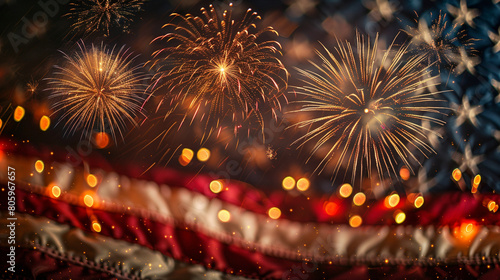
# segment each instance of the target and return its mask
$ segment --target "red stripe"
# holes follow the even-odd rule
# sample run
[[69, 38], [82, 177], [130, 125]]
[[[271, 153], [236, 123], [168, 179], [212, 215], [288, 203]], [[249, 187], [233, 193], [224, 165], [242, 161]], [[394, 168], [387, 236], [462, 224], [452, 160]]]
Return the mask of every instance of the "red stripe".
[[[281, 190], [267, 194], [242, 182], [233, 180], [226, 182], [225, 186], [228, 190], [215, 194], [210, 191], [209, 185], [213, 178], [205, 174], [190, 174], [169, 168], [154, 168], [145, 175], [141, 176], [143, 170], [137, 166], [110, 166], [103, 157], [94, 157], [85, 159], [95, 167], [125, 175], [129, 177], [153, 181], [159, 184], [165, 184], [171, 187], [182, 187], [202, 194], [210, 198], [216, 197], [221, 200], [259, 214], [267, 215], [269, 208], [276, 206], [282, 210], [281, 218], [301, 222], [323, 222], [337, 224], [346, 224], [351, 214], [356, 213], [362, 216], [364, 225], [392, 225], [396, 224], [393, 217], [394, 211], [399, 209], [405, 212], [406, 216], [405, 225], [452, 225], [456, 225], [464, 219], [476, 220], [477, 224], [494, 225], [500, 225], [500, 219], [498, 215], [490, 211], [482, 203], [491, 200], [500, 203], [500, 195], [494, 194], [474, 194], [459, 192], [451, 192], [426, 195], [423, 207], [417, 209], [403, 197], [396, 208], [385, 208], [383, 200], [377, 201], [369, 201], [360, 207], [352, 205], [351, 199], [340, 199], [334, 195], [330, 198], [312, 196], [308, 199], [305, 195], [292, 196], [285, 191]], [[16, 150], [16, 154], [45, 155], [42, 159], [48, 164], [52, 161], [59, 159], [64, 162], [64, 158], [60, 158], [61, 153], [56, 153], [52, 156], [47, 156], [51, 153], [46, 149], [35, 150], [31, 145], [17, 145], [14, 149], [11, 147], [6, 150]], [[325, 213], [324, 206], [326, 201], [334, 201], [338, 207], [335, 215], [330, 216]]]
[[[18, 211], [34, 215], [44, 216], [53, 220], [89, 231], [91, 224], [92, 215], [100, 222], [102, 229], [100, 234], [114, 238], [134, 243], [147, 247], [185, 262], [198, 263], [212, 269], [243, 276], [265, 279], [293, 279], [299, 275], [301, 270], [307, 270], [312, 279], [318, 279], [315, 277], [341, 275], [347, 273], [352, 273], [350, 266], [324, 263], [318, 264], [306, 264], [299, 261], [294, 261], [286, 258], [292, 257], [284, 254], [283, 258], [267, 255], [259, 252], [250, 247], [246, 247], [235, 238], [217, 239], [206, 235], [182, 224], [174, 225], [132, 215], [128, 213], [113, 213], [69, 204], [61, 200], [53, 199], [42, 195], [30, 193], [18, 187], [16, 193], [17, 207]], [[360, 270], [361, 275], [370, 276], [366, 270]]]
[[17, 211], [47, 217], [59, 223], [67, 224], [88, 231], [91, 226], [91, 216], [95, 216], [100, 223], [102, 228], [100, 234], [114, 238], [138, 244], [160, 252], [181, 261], [201, 264], [207, 267], [228, 273], [250, 277], [266, 279], [281, 279], [282, 275], [290, 268], [301, 264], [301, 262], [292, 261], [262, 254], [249, 248], [244, 249], [234, 245], [223, 243], [200, 232], [196, 232], [180, 224], [175, 226], [128, 214], [111, 213], [99, 210], [91, 210], [90, 216], [87, 208], [68, 204], [62, 201], [36, 194], [32, 194], [18, 188], [16, 189]]

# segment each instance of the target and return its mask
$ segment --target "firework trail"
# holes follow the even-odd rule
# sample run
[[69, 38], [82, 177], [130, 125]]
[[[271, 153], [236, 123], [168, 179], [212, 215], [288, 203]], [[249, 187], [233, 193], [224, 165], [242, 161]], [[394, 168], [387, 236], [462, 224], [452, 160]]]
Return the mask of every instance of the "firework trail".
[[0, 107], [0, 134], [1, 136], [5, 128], [11, 119], [12, 119], [14, 111], [12, 104], [9, 102], [1, 102]]
[[83, 130], [82, 136], [88, 134], [94, 129], [103, 132], [107, 126], [116, 142], [116, 135], [123, 137], [123, 129], [127, 123], [135, 123], [134, 119], [136, 114], [140, 109], [143, 100], [141, 96], [144, 92], [144, 81], [148, 77], [138, 72], [141, 66], [133, 66], [133, 59], [130, 52], [122, 47], [118, 51], [114, 48], [109, 49], [102, 45], [99, 47], [93, 46], [88, 50], [83, 43], [78, 43], [79, 50], [72, 55], [64, 54], [65, 62], [62, 66], [56, 66], [52, 77], [48, 79], [50, 98], [56, 100], [53, 104], [54, 114], [61, 113], [59, 122], [64, 121], [70, 135], [79, 130]]
[[[468, 37], [466, 30], [461, 28], [464, 23], [456, 23], [451, 25], [447, 19], [446, 14], [440, 13], [437, 17], [433, 19], [430, 26], [424, 18], [415, 19], [416, 27], [408, 26], [406, 30], [402, 30], [411, 38], [410, 44], [412, 51], [417, 54], [426, 56], [428, 66], [434, 63], [438, 70], [442, 67], [453, 69], [457, 60], [460, 56], [460, 47], [469, 54], [477, 53], [473, 47], [475, 39]], [[434, 18], [431, 12], [429, 17]]]
[[168, 46], [155, 52], [150, 67], [158, 69], [153, 87], [155, 91], [166, 87], [164, 99], [172, 103], [183, 104], [187, 116], [198, 117], [206, 122], [206, 138], [213, 131], [221, 128], [223, 119], [230, 118], [236, 132], [243, 122], [253, 116], [263, 128], [263, 121], [259, 106], [269, 105], [273, 113], [281, 108], [278, 98], [287, 85], [287, 71], [279, 59], [281, 47], [278, 42], [264, 39], [262, 35], [268, 33], [278, 35], [271, 26], [257, 31], [254, 21], [261, 18], [249, 8], [241, 21], [233, 20], [232, 9], [219, 16], [215, 8], [211, 5], [208, 10], [204, 8], [201, 9], [202, 16], [173, 14], [174, 19], [179, 19], [180, 23], [168, 23], [163, 27], [171, 27], [173, 31], [157, 38], [153, 41], [164, 41]]
[[[336, 178], [342, 165], [346, 168], [344, 178], [351, 172], [351, 180], [354, 181], [357, 175], [370, 177], [372, 170], [377, 170], [379, 178], [383, 179], [386, 175], [397, 174], [397, 164], [402, 163], [411, 168], [410, 160], [419, 161], [412, 150], [424, 155], [434, 152], [431, 146], [425, 142], [428, 132], [433, 132], [420, 125], [423, 120], [442, 125], [445, 123], [431, 115], [440, 114], [442, 108], [433, 96], [436, 92], [422, 93], [427, 83], [436, 77], [425, 78], [428, 67], [420, 67], [426, 56], [412, 56], [407, 61], [403, 59], [409, 45], [399, 46], [393, 58], [389, 58], [389, 54], [394, 46], [394, 42], [384, 51], [382, 61], [377, 60], [378, 36], [373, 43], [358, 33], [355, 52], [349, 42], [339, 43], [333, 54], [325, 48], [325, 53], [317, 52], [322, 61], [321, 65], [313, 64], [315, 71], [298, 69], [304, 85], [296, 88], [297, 93], [309, 99], [297, 102], [303, 106], [292, 113], [307, 113], [315, 116], [292, 125], [301, 128], [310, 127], [309, 131], [294, 142], [302, 142], [301, 146], [310, 141], [314, 141], [313, 154], [328, 146], [328, 151], [315, 171], [321, 172], [332, 159], [336, 161], [333, 174]], [[390, 65], [385, 69], [384, 66], [388, 60]]]
[[96, 31], [101, 31], [105, 32], [105, 35], [109, 35], [109, 31], [111, 27], [118, 26], [123, 30], [127, 30], [129, 25], [136, 13], [140, 11], [144, 1], [140, 0], [83, 0], [70, 3], [71, 7], [70, 12], [64, 15], [73, 21], [71, 28], [73, 31], [78, 32], [82, 31], [88, 34], [90, 34]]

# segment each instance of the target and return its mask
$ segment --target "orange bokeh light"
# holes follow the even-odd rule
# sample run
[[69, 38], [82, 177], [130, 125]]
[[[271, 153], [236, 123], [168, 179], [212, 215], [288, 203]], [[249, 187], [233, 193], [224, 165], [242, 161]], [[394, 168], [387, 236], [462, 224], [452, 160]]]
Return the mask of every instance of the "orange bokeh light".
[[415, 200], [414, 202], [414, 206], [417, 208], [420, 208], [424, 203], [424, 198], [422, 196], [418, 196]]
[[297, 189], [301, 191], [305, 191], [309, 188], [310, 184], [309, 180], [306, 178], [301, 178], [297, 181], [296, 186], [297, 184]]
[[61, 189], [57, 186], [53, 186], [51, 190], [52, 194], [55, 198], [58, 198], [61, 194]]
[[351, 185], [346, 183], [347, 184], [343, 184], [339, 189], [339, 193], [341, 197], [345, 198], [349, 197], [352, 193], [352, 189], [353, 190]]
[[96, 133], [94, 138], [95, 144], [95, 145], [98, 149], [102, 149], [106, 148], [109, 144], [110, 143], [110, 139], [109, 135], [105, 132], [98, 132], [100, 133]]
[[400, 198], [398, 194], [396, 193], [394, 194], [392, 194], [386, 197], [384, 201], [384, 206], [388, 208], [392, 208], [396, 207], [399, 203], [400, 202]]
[[86, 179], [87, 183], [90, 187], [95, 187], [97, 185], [98, 181], [96, 176], [92, 174], [89, 174]]
[[179, 163], [183, 166], [184, 166], [188, 165], [191, 161], [194, 155], [194, 151], [188, 148], [184, 148], [182, 151], [181, 155], [179, 157]]
[[209, 185], [210, 190], [214, 193], [219, 193], [221, 192], [223, 188], [223, 184], [218, 180], [213, 180], [215, 181], [211, 181]]
[[269, 209], [268, 214], [270, 218], [274, 219], [278, 219], [281, 215], [281, 211], [280, 209], [276, 207], [273, 207]]
[[406, 218], [406, 214], [400, 210], [397, 210], [394, 214], [394, 218], [397, 224], [400, 224], [404, 222]]
[[364, 193], [360, 192], [356, 194], [355, 194], [353, 198], [353, 202], [356, 206], [360, 206], [364, 204], [366, 200], [366, 195]]
[[338, 210], [338, 205], [336, 203], [329, 201], [331, 202], [327, 202], [324, 207], [325, 212], [330, 216], [332, 216], [336, 214]]
[[202, 162], [204, 162], [208, 160], [210, 158], [211, 154], [210, 150], [209, 150], [206, 148], [201, 148], [197, 153], [197, 159]]
[[96, 221], [95, 220], [92, 224], [92, 229], [96, 232], [101, 232], [101, 225]]
[[35, 163], [35, 169], [38, 173], [42, 173], [44, 169], [44, 164], [42, 160], [37, 160]]
[[14, 112], [14, 120], [17, 122], [21, 121], [25, 115], [25, 109], [21, 106], [17, 106]]
[[452, 173], [452, 178], [456, 181], [458, 182], [461, 178], [462, 176], [462, 172], [459, 170], [461, 169], [455, 168]]
[[400, 177], [404, 180], [406, 181], [407, 180], [410, 178], [410, 171], [407, 167], [403, 166], [403, 168], [402, 166], [400, 170], [399, 174], [400, 172]]
[[86, 195], [85, 195], [83, 200], [85, 205], [88, 207], [92, 207], [94, 203], [94, 200], [92, 196], [88, 194]]
[[355, 228], [360, 226], [362, 223], [362, 218], [358, 215], [354, 215], [356, 216], [352, 216], [349, 220], [349, 223], [351, 227]]
[[282, 185], [285, 190], [290, 190], [294, 188], [295, 184], [296, 183], [294, 178], [290, 176], [288, 176], [284, 178], [282, 182]]
[[479, 174], [475, 176], [473, 180], [473, 185], [477, 186], [476, 187], [480, 184], [481, 180], [481, 174], [480, 176]]
[[40, 120], [40, 121], [39, 125], [41, 130], [44, 131], [45, 131], [50, 127], [51, 121], [49, 117], [44, 115]]
[[224, 209], [223, 209], [218, 212], [218, 219], [223, 222], [227, 222], [229, 221], [231, 217], [230, 212]]
[[495, 209], [496, 203], [495, 201], [490, 201], [487, 206], [487, 207], [489, 211], [493, 211]]
[[463, 241], [471, 241], [476, 235], [479, 229], [478, 228], [473, 221], [465, 221], [460, 224], [460, 226], [455, 226], [453, 233], [455, 237], [462, 240]]

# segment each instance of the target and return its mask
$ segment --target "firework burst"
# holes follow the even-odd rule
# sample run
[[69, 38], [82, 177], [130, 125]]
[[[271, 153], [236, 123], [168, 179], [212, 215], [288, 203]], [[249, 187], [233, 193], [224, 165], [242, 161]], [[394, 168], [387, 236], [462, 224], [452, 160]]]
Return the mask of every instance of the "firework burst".
[[83, 135], [87, 135], [94, 129], [101, 131], [109, 130], [115, 140], [117, 135], [123, 136], [122, 130], [127, 123], [134, 123], [135, 114], [140, 110], [142, 102], [141, 96], [144, 92], [144, 81], [147, 77], [137, 72], [141, 67], [132, 65], [134, 58], [131, 57], [131, 53], [123, 47], [116, 51], [114, 47], [109, 49], [102, 45], [99, 47], [93, 46], [88, 50], [82, 43], [78, 44], [79, 50], [72, 55], [64, 54], [65, 62], [62, 66], [55, 66], [53, 77], [48, 79], [50, 98], [56, 100], [53, 104], [54, 114], [61, 113], [60, 121], [64, 121], [69, 133], [72, 134], [78, 130], [83, 130]]
[[107, 36], [111, 27], [118, 26], [123, 30], [127, 30], [129, 25], [132, 21], [132, 17], [139, 11], [140, 11], [144, 1], [140, 0], [84, 0], [72, 2], [70, 12], [64, 16], [73, 20], [72, 29], [77, 32], [83, 31], [88, 34], [92, 33], [98, 30], [104, 31]]
[[[377, 61], [378, 36], [372, 45], [369, 40], [358, 34], [355, 52], [350, 43], [340, 43], [333, 54], [325, 48], [325, 54], [316, 51], [322, 61], [322, 65], [312, 64], [317, 71], [297, 69], [302, 76], [303, 86], [296, 88], [297, 93], [309, 99], [299, 102], [303, 106], [292, 113], [308, 113], [315, 117], [297, 122], [294, 126], [301, 128], [307, 127], [311, 129], [295, 142], [302, 142], [301, 146], [314, 139], [312, 153], [317, 153], [320, 148], [326, 148], [327, 152], [315, 171], [321, 172], [332, 159], [336, 162], [333, 173], [336, 178], [342, 165], [345, 169], [344, 179], [351, 170], [351, 180], [354, 181], [357, 175], [371, 177], [372, 170], [376, 170], [381, 179], [388, 175], [397, 174], [398, 163], [403, 163], [411, 169], [411, 160], [419, 161], [414, 151], [424, 155], [434, 152], [431, 146], [426, 143], [427, 132], [432, 132], [421, 125], [422, 120], [441, 124], [445, 123], [431, 115], [440, 114], [442, 108], [432, 94], [423, 92], [425, 84], [436, 77], [424, 78], [429, 66], [421, 67], [424, 56], [413, 56], [406, 60], [402, 60], [409, 46], [405, 45], [398, 48], [393, 59], [389, 58], [389, 54], [394, 46], [394, 42], [384, 51], [382, 61]], [[388, 60], [390, 65], [385, 69], [384, 66]]]
[[[415, 53], [423, 55], [427, 58], [427, 65], [435, 64], [438, 70], [443, 66], [453, 68], [456, 58], [460, 57], [459, 50], [459, 46], [468, 52], [468, 54], [473, 54], [476, 52], [473, 46], [475, 40], [469, 37], [465, 29], [461, 29], [462, 23], [456, 23], [450, 26], [445, 14], [441, 13], [432, 21], [430, 27], [425, 18], [415, 19], [416, 27], [407, 26], [407, 30], [403, 30], [411, 39], [410, 45]], [[429, 14], [433, 18], [433, 13]]]
[[[201, 9], [202, 16], [172, 14], [175, 19], [180, 19], [179, 24], [169, 23], [163, 27], [175, 28], [173, 31], [157, 38], [153, 41], [163, 40], [170, 45], [155, 52], [151, 67], [158, 67], [158, 74], [154, 77], [155, 81], [153, 87], [157, 90], [161, 88], [167, 88], [164, 99], [168, 98], [171, 102], [186, 103], [187, 115], [194, 117], [198, 116], [206, 122], [206, 136], [215, 129], [220, 129], [222, 121], [226, 118], [230, 118], [236, 132], [243, 122], [254, 115], [263, 128], [263, 122], [259, 107], [265, 104], [270, 106], [272, 110], [280, 109], [279, 95], [287, 86], [287, 72], [279, 59], [281, 47], [278, 42], [264, 39], [262, 35], [266, 33], [277, 35], [276, 31], [271, 27], [256, 31], [255, 20], [261, 18], [249, 8], [241, 21], [233, 20], [232, 9], [219, 16], [215, 8], [211, 5], [208, 10], [204, 8]], [[211, 119], [215, 125], [209, 123]]]

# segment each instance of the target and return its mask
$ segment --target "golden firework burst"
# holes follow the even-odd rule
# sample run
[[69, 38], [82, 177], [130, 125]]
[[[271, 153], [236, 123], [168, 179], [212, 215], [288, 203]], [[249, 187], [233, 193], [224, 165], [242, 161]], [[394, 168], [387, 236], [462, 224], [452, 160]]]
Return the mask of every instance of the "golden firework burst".
[[[423, 55], [427, 58], [427, 64], [435, 64], [439, 71], [442, 66], [452, 68], [457, 57], [460, 57], [459, 50], [459, 46], [466, 50], [468, 54], [473, 54], [476, 52], [473, 46], [476, 40], [469, 37], [465, 29], [461, 29], [462, 23], [449, 24], [445, 14], [440, 12], [438, 16], [432, 20], [430, 26], [425, 18], [415, 19], [416, 27], [408, 26], [404, 32], [411, 38], [410, 45], [414, 52]], [[433, 18], [433, 14], [430, 12], [430, 18]]]
[[[219, 128], [225, 118], [231, 119], [236, 132], [241, 123], [254, 115], [263, 128], [263, 120], [259, 108], [265, 104], [273, 110], [281, 109], [278, 97], [287, 86], [287, 71], [279, 59], [281, 47], [277, 41], [263, 39], [263, 33], [278, 34], [271, 26], [257, 31], [255, 21], [261, 17], [249, 8], [241, 21], [233, 19], [232, 8], [219, 15], [216, 9], [211, 4], [209, 9], [201, 8], [202, 16], [173, 14], [174, 19], [180, 19], [179, 23], [169, 23], [163, 26], [174, 30], [157, 38], [153, 41], [163, 40], [168, 46], [157, 50], [151, 63], [152, 67], [157, 67], [158, 71], [154, 78], [153, 89], [166, 88], [164, 99], [174, 100], [179, 104], [185, 104], [186, 115], [194, 117], [198, 116], [207, 123], [206, 135]], [[215, 122], [210, 124], [210, 119]]]
[[[377, 50], [378, 36], [372, 44], [364, 36], [357, 34], [356, 52], [349, 42], [339, 42], [333, 54], [325, 48], [325, 53], [316, 51], [322, 61], [321, 65], [313, 64], [316, 71], [297, 69], [302, 76], [303, 86], [296, 87], [296, 92], [308, 99], [298, 102], [303, 106], [291, 113], [304, 113], [313, 114], [312, 118], [297, 122], [294, 126], [311, 129], [295, 142], [302, 142], [301, 146], [310, 141], [315, 140], [311, 154], [316, 154], [321, 147], [326, 148], [327, 152], [317, 168], [320, 173], [333, 158], [336, 162], [332, 172], [336, 178], [341, 167], [345, 168], [344, 179], [351, 171], [351, 180], [354, 181], [357, 175], [370, 177], [372, 169], [377, 171], [380, 178], [397, 174], [397, 164], [402, 163], [409, 167], [412, 160], [418, 161], [414, 151], [426, 155], [434, 151], [426, 142], [427, 133], [432, 132], [422, 126], [421, 122], [427, 120], [441, 125], [445, 122], [437, 118], [444, 108], [440, 106], [434, 96], [435, 92], [425, 92], [425, 83], [436, 77], [424, 78], [429, 66], [420, 66], [425, 56], [412, 56], [405, 61], [404, 56], [409, 45], [404, 45], [398, 48], [393, 58], [389, 58], [389, 54], [394, 46], [394, 42], [384, 51]], [[382, 55], [382, 59], [378, 60], [376, 55]], [[382, 67], [388, 64], [387, 68]]]
[[90, 49], [86, 48], [83, 43], [78, 43], [79, 49], [72, 55], [64, 54], [65, 63], [60, 66], [56, 66], [52, 77], [48, 79], [50, 98], [55, 100], [52, 106], [55, 114], [61, 114], [59, 121], [64, 121], [68, 133], [72, 134], [78, 130], [83, 130], [82, 136], [86, 135], [94, 129], [102, 132], [108, 129], [115, 140], [117, 134], [123, 137], [123, 129], [127, 123], [135, 123], [134, 119], [141, 106], [145, 87], [143, 82], [147, 77], [139, 72], [140, 65], [134, 66], [131, 52], [122, 47], [118, 51], [114, 47], [109, 49], [102, 45], [99, 47], [92, 45]]
[[118, 26], [123, 30], [127, 30], [129, 25], [133, 21], [132, 19], [135, 14], [140, 11], [144, 1], [142, 0], [83, 0], [70, 3], [71, 7], [70, 12], [64, 15], [73, 21], [71, 27], [74, 31], [78, 32], [82, 31], [89, 34], [99, 30], [104, 31], [106, 35], [109, 35], [110, 28], [114, 26]]

